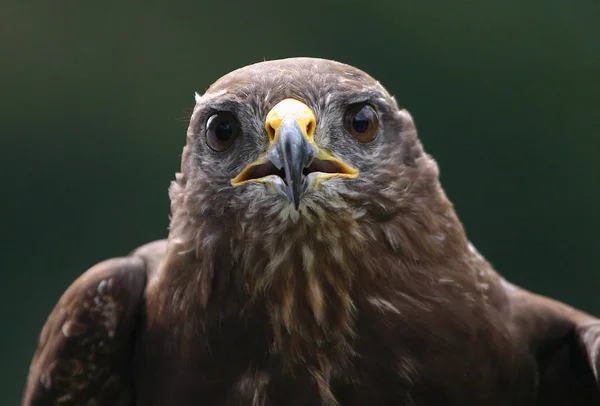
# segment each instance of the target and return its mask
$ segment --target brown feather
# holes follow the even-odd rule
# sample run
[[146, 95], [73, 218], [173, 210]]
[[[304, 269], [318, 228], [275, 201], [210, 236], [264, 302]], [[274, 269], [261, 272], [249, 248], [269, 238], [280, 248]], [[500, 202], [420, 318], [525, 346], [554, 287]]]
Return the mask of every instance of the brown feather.
[[[131, 270], [105, 265], [98, 280], [87, 275], [64, 294], [71, 305], [60, 305], [47, 322], [27, 390], [26, 404], [43, 404], [39, 379], [53, 361], [65, 366], [63, 375], [68, 385], [98, 364], [91, 349], [82, 345], [81, 331], [97, 330], [109, 347], [102, 378], [84, 378], [85, 392], [92, 398], [130, 392], [135, 405], [420, 405], [597, 405], [600, 321], [563, 304], [529, 293], [504, 281], [471, 243], [440, 184], [437, 163], [423, 151], [413, 120], [377, 81], [354, 67], [321, 59], [296, 58], [251, 65], [222, 77], [199, 99], [190, 123], [180, 171], [170, 189], [172, 216], [168, 240], [152, 256], [136, 254], [124, 262], [138, 261]], [[307, 103], [316, 115], [315, 142], [361, 170], [358, 179], [329, 179], [324, 186], [305, 195], [297, 212], [286, 198], [268, 193], [261, 184], [232, 188], [230, 180], [266, 150], [269, 141], [264, 126], [265, 115], [278, 102], [291, 96]], [[376, 107], [382, 131], [371, 145], [358, 145], [340, 125], [347, 105], [364, 100]], [[244, 132], [226, 153], [209, 151], [203, 136], [208, 115], [217, 110], [234, 111]], [[96, 307], [94, 317], [85, 306], [87, 289], [98, 292], [99, 281], [111, 277], [120, 289]], [[143, 299], [140, 290], [143, 284], [126, 281], [150, 272]], [[63, 386], [47, 400], [62, 394], [79, 395], [76, 388]], [[73, 355], [62, 352], [70, 343], [78, 348]], [[71, 309], [67, 324], [60, 314], [62, 308]], [[119, 389], [112, 392], [100, 388], [107, 383]], [[119, 340], [109, 338], [111, 330]]]

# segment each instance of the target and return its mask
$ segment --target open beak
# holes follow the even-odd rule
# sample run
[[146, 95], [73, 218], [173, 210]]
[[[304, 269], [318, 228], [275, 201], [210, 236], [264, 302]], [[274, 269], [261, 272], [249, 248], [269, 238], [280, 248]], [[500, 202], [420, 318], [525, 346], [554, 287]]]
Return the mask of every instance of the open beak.
[[306, 104], [294, 99], [285, 99], [280, 102], [268, 113], [265, 124], [270, 144], [268, 150], [256, 161], [247, 166], [231, 181], [233, 186], [239, 186], [249, 182], [260, 182], [273, 184], [286, 194], [297, 210], [303, 194], [308, 188], [317, 184], [322, 180], [333, 177], [357, 178], [359, 171], [317, 146], [314, 140], [314, 133], [316, 126], [316, 120], [313, 112]]

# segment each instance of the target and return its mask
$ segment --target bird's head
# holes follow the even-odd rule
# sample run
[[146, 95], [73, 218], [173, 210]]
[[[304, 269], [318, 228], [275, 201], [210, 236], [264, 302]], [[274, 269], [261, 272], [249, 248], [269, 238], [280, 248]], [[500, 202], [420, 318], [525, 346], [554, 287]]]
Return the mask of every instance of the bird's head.
[[359, 69], [338, 62], [309, 58], [291, 58], [259, 63], [236, 70], [219, 79], [202, 95], [196, 95], [196, 105], [189, 127], [180, 183], [186, 188], [190, 203], [188, 209], [219, 217], [240, 213], [250, 216], [275, 216], [286, 221], [301, 218], [303, 213], [334, 211], [353, 216], [396, 211], [418, 180], [414, 176], [427, 177], [429, 182], [437, 179], [437, 167], [432, 159], [419, 159], [425, 157], [411, 117], [377, 81]]
[[[233, 294], [238, 304], [248, 297], [264, 301], [277, 335], [278, 348], [284, 348], [283, 330], [304, 342], [341, 337], [352, 330], [354, 303], [399, 281], [398, 274], [412, 280], [415, 289], [422, 285], [413, 281], [427, 276], [419, 270], [427, 264], [438, 266], [467, 248], [462, 229], [439, 184], [437, 165], [422, 149], [411, 117], [377, 81], [359, 69], [341, 63], [314, 58], [294, 58], [256, 63], [234, 71], [217, 80], [203, 95], [197, 95], [182, 159], [182, 168], [171, 188], [172, 212], [168, 265], [173, 279], [172, 289], [165, 289], [165, 296], [175, 302], [171, 308], [191, 308], [186, 304], [198, 302], [219, 313], [235, 305], [224, 304]], [[209, 297], [217, 303], [211, 307]]]

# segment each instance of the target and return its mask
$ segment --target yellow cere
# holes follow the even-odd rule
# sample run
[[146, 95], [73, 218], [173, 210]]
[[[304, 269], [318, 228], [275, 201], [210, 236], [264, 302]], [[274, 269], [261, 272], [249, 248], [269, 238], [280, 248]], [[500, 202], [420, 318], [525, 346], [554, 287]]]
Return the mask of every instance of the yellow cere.
[[281, 101], [271, 109], [267, 116], [265, 123], [265, 126], [269, 135], [271, 144], [273, 144], [277, 138], [279, 128], [282, 121], [286, 118], [294, 118], [298, 123], [304, 134], [310, 142], [314, 144], [314, 133], [316, 125], [316, 119], [312, 110], [305, 104], [295, 99], [288, 98]]

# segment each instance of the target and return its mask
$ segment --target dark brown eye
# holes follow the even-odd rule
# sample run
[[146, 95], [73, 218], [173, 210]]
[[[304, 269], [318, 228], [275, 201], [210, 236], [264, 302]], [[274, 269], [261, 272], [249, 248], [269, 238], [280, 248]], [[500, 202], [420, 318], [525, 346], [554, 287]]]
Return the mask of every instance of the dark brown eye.
[[345, 122], [345, 129], [351, 134], [360, 142], [366, 143], [374, 140], [378, 133], [379, 123], [377, 115], [374, 109], [369, 104], [360, 104], [350, 106], [346, 113]]
[[206, 125], [206, 140], [209, 147], [218, 152], [224, 151], [230, 147], [238, 136], [240, 127], [239, 123], [232, 113], [228, 112], [218, 112], [209, 118]]

